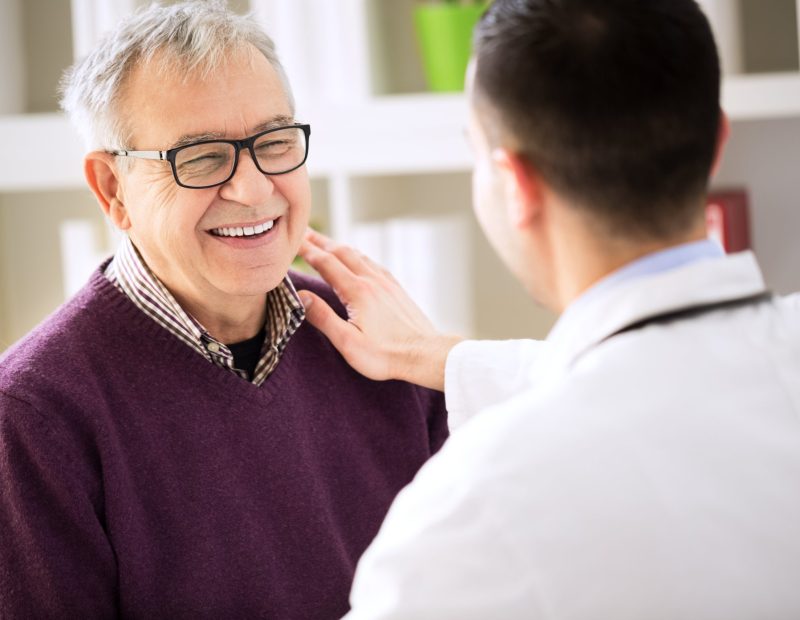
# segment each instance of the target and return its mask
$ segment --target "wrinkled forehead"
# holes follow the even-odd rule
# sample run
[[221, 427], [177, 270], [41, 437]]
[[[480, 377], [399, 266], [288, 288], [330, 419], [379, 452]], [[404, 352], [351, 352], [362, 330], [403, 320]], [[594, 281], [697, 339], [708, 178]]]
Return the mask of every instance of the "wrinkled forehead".
[[132, 73], [141, 69], [167, 80], [178, 81], [187, 81], [197, 79], [202, 79], [222, 69], [244, 65], [252, 66], [259, 57], [264, 58], [263, 54], [252, 45], [246, 42], [232, 42], [223, 48], [211, 47], [200, 53], [189, 53], [182, 47], [171, 45], [164, 45], [141, 53], [133, 62]]
[[275, 69], [263, 54], [250, 45], [231, 50], [211, 64], [185, 63], [167, 51], [159, 52], [146, 61], [138, 63], [127, 79], [117, 106], [117, 113], [123, 124], [130, 147], [163, 149], [170, 148], [182, 137], [189, 135], [212, 135], [222, 137], [243, 137], [254, 128], [260, 127], [274, 118], [293, 118], [293, 112], [283, 84]]

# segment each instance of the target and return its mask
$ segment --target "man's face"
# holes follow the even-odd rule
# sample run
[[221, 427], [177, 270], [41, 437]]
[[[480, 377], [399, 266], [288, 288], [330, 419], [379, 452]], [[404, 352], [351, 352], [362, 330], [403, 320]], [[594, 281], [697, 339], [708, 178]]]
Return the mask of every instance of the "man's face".
[[[147, 264], [183, 304], [222, 308], [239, 298], [261, 296], [279, 284], [296, 254], [308, 221], [311, 201], [310, 188], [305, 166], [286, 174], [268, 177], [258, 171], [248, 151], [242, 150], [235, 176], [223, 185], [205, 189], [190, 189], [177, 186], [167, 161], [134, 160], [130, 170], [121, 174], [118, 198], [124, 203], [129, 235]], [[226, 65], [204, 78], [160, 73], [151, 63], [137, 69], [126, 86], [123, 110], [131, 128], [135, 150], [166, 150], [192, 139], [242, 139], [263, 130], [269, 123], [280, 124], [292, 123], [292, 111], [279, 78], [267, 60], [252, 47], [232, 54]], [[219, 229], [254, 227], [272, 222], [272, 229], [252, 237], [228, 237], [219, 235]]]
[[516, 273], [514, 268], [515, 258], [511, 251], [513, 237], [507, 202], [507, 189], [500, 171], [494, 160], [494, 150], [486, 133], [481, 117], [480, 107], [476, 105], [473, 89], [475, 66], [474, 60], [470, 65], [467, 75], [467, 89], [469, 101], [468, 135], [475, 156], [472, 177], [473, 207], [477, 219], [484, 233], [495, 251], [512, 271]]
[[484, 117], [481, 106], [476, 104], [474, 88], [475, 62], [473, 59], [468, 70], [466, 83], [469, 102], [468, 134], [476, 158], [472, 176], [473, 208], [477, 219], [491, 246], [514, 276], [528, 291], [536, 301], [552, 308], [550, 275], [547, 271], [548, 260], [543, 250], [542, 236], [533, 234], [533, 228], [528, 224], [521, 228], [517, 221], [518, 201], [524, 199], [513, 173], [508, 167], [498, 163], [495, 156], [502, 155], [500, 150], [494, 148], [486, 131], [487, 124], [493, 121]]

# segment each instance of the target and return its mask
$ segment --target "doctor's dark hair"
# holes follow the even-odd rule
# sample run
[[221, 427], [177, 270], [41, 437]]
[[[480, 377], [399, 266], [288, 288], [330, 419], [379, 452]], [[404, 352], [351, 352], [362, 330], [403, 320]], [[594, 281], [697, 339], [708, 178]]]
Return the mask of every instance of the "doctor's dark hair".
[[477, 26], [474, 39], [476, 64], [473, 95], [484, 128], [493, 146], [501, 145], [524, 156], [554, 189], [603, 226], [605, 232], [623, 238], [667, 238], [685, 231], [700, 215], [716, 148], [720, 118], [720, 68], [710, 25], [694, 0], [495, 0]]

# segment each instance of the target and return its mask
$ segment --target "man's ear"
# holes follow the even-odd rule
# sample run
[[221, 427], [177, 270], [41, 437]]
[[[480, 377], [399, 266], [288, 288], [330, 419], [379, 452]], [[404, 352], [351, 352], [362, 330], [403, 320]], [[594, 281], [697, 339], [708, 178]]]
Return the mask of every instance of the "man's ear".
[[121, 230], [127, 230], [131, 225], [125, 205], [120, 183], [119, 174], [113, 155], [100, 151], [92, 151], [84, 158], [84, 173], [90, 188], [97, 200], [101, 208], [115, 226]]
[[730, 135], [730, 123], [728, 118], [724, 111], [721, 111], [720, 116], [715, 153], [710, 176], [714, 178], [720, 166], [724, 150]]
[[501, 176], [505, 192], [506, 206], [509, 210], [510, 221], [518, 228], [523, 228], [530, 224], [541, 212], [543, 192], [542, 182], [534, 167], [521, 155], [504, 148], [497, 148], [492, 153], [492, 158]]

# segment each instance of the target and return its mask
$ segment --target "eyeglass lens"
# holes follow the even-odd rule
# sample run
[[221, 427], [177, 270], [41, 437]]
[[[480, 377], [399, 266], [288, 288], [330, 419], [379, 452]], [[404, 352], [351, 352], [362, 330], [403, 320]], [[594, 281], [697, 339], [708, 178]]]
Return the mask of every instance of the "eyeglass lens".
[[[223, 142], [209, 142], [204, 144], [190, 145], [178, 151], [175, 158], [175, 171], [179, 182], [189, 187], [200, 187], [222, 183], [232, 175], [235, 158], [235, 145]], [[299, 128], [287, 128], [267, 133], [256, 140], [253, 147], [256, 158], [256, 165], [263, 174], [281, 174], [299, 166], [305, 157], [306, 141], [304, 132]], [[246, 156], [246, 152], [239, 155]]]

